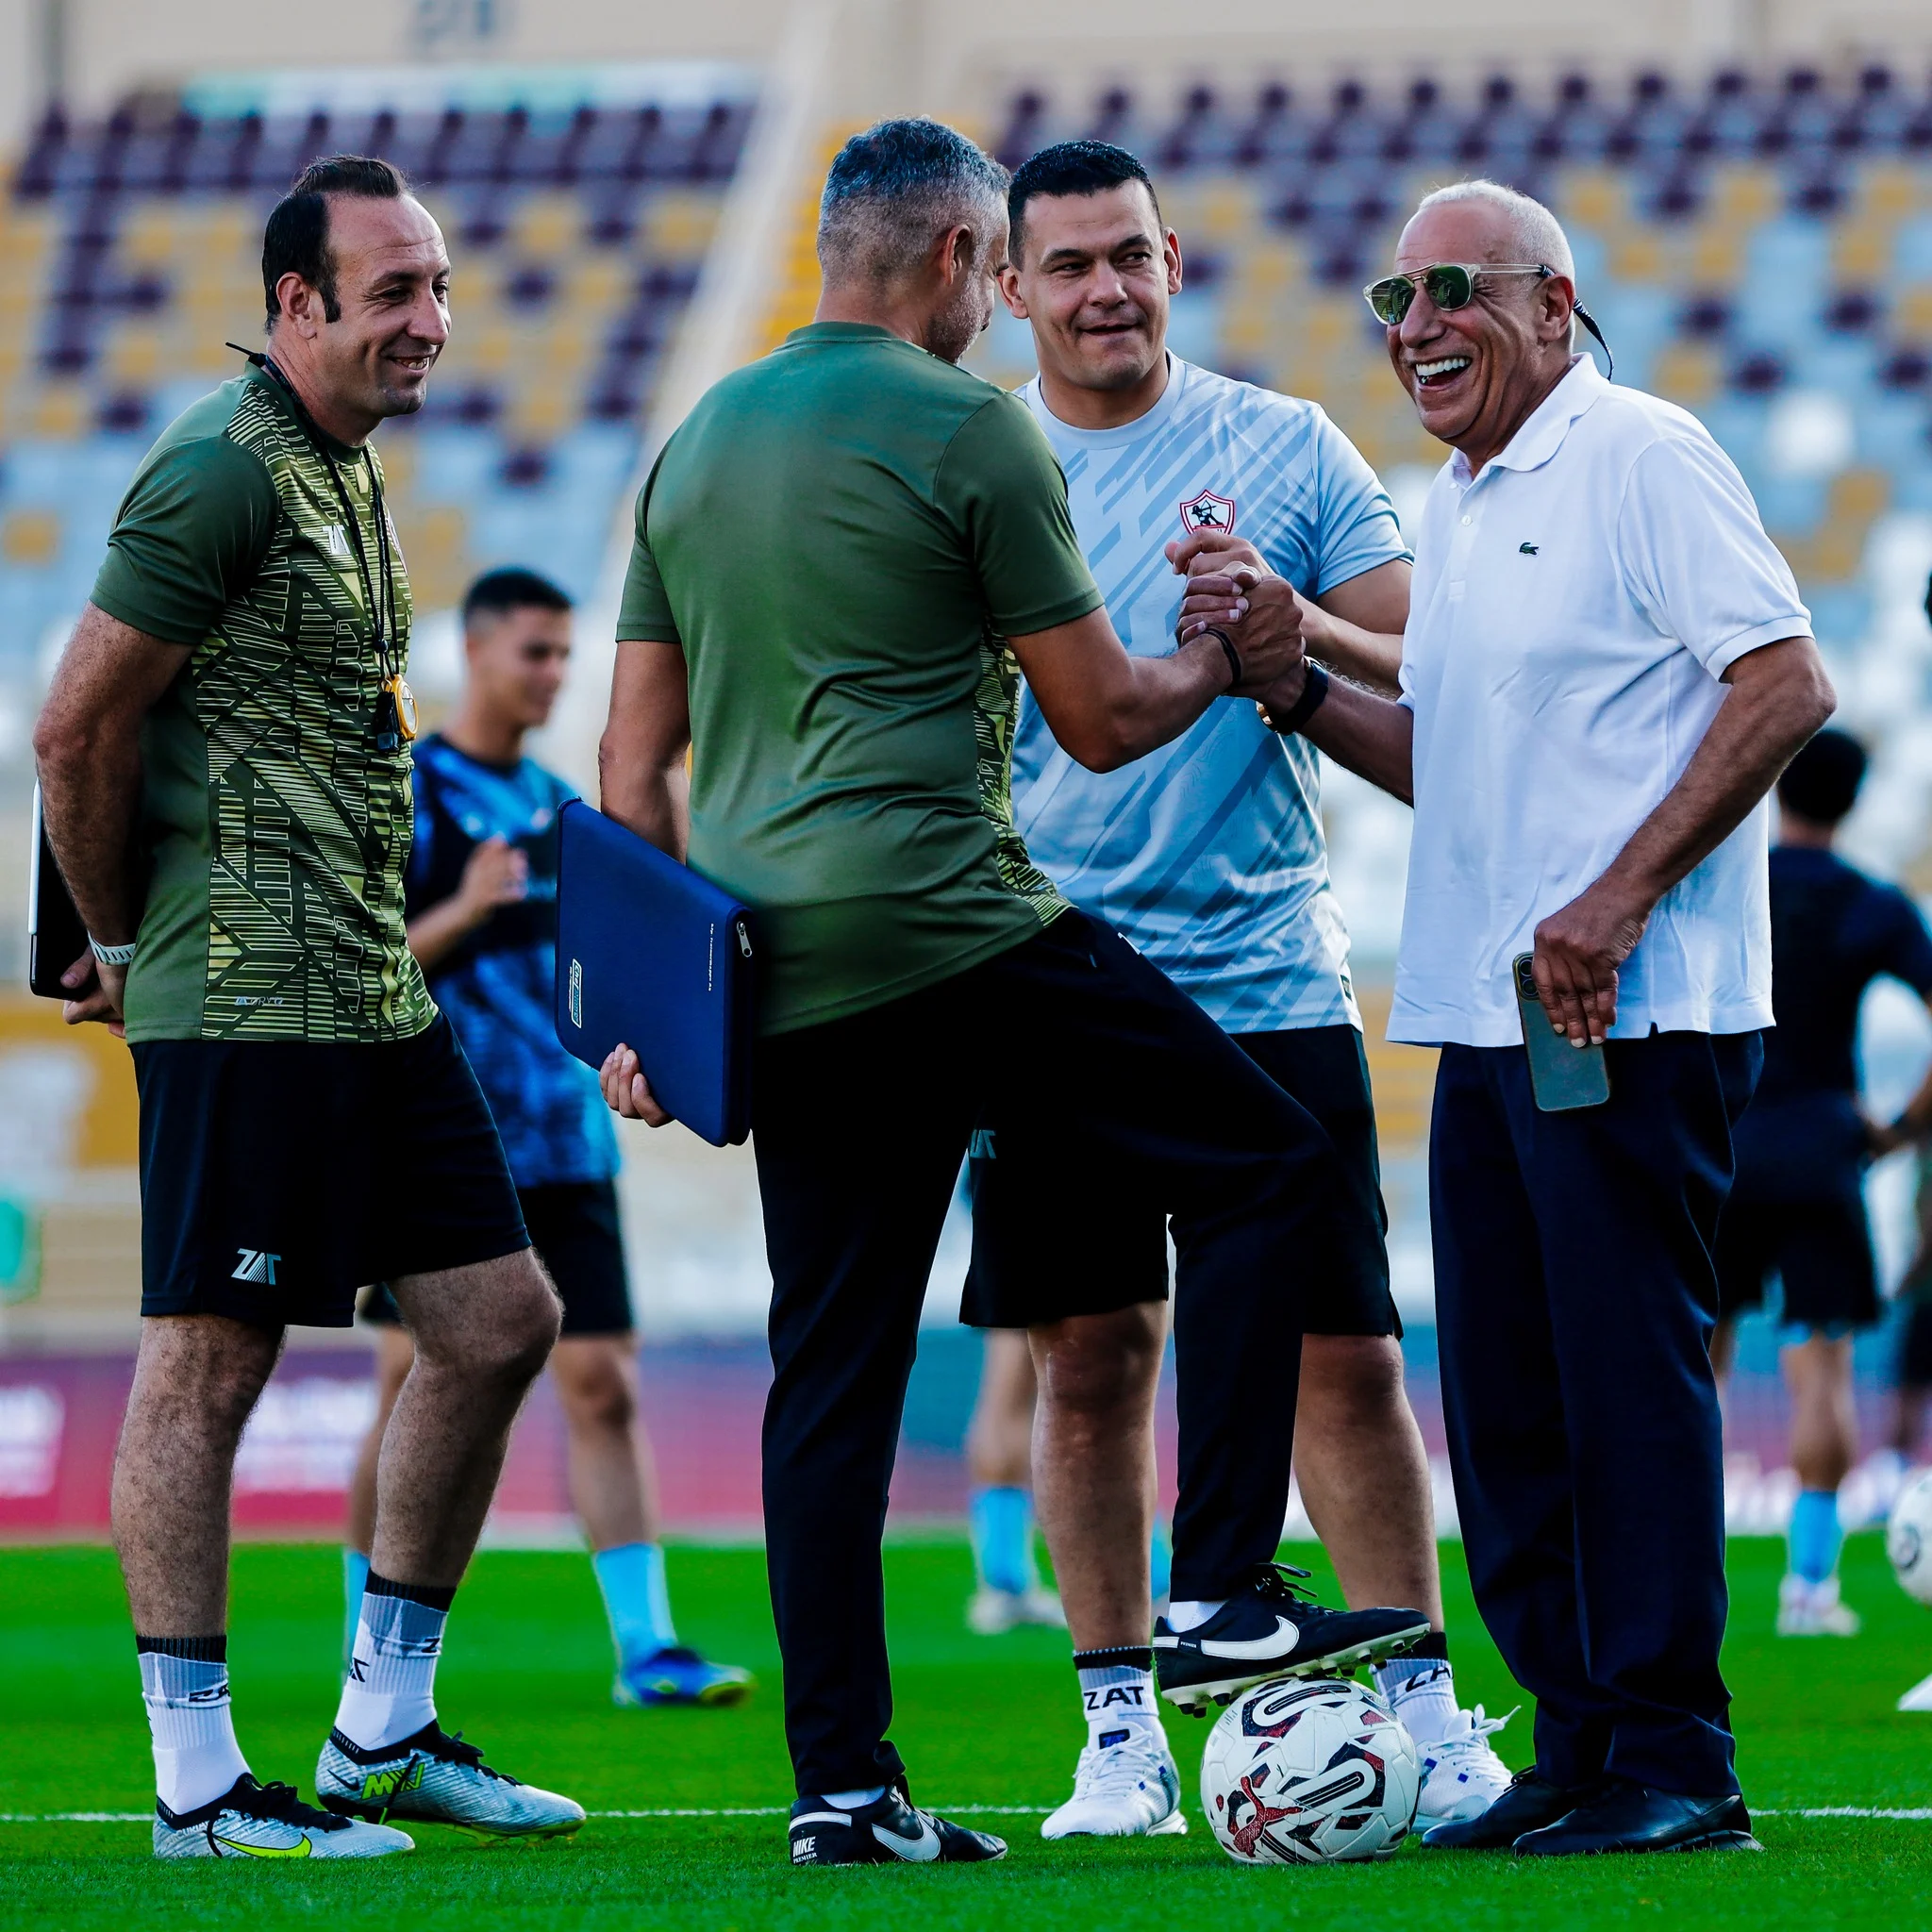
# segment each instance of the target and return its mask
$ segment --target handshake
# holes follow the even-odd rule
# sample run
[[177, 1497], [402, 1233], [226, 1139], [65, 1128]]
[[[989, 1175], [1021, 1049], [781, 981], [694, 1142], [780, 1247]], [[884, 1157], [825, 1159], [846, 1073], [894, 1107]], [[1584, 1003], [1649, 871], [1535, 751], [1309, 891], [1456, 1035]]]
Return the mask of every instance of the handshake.
[[1228, 639], [1241, 661], [1241, 675], [1229, 694], [1256, 699], [1265, 717], [1286, 715], [1301, 696], [1307, 671], [1307, 649], [1326, 613], [1304, 601], [1287, 581], [1272, 572], [1250, 543], [1221, 531], [1202, 531], [1167, 544], [1165, 553], [1176, 573], [1186, 575], [1188, 583], [1175, 631], [1176, 644], [1185, 645], [1218, 630]]

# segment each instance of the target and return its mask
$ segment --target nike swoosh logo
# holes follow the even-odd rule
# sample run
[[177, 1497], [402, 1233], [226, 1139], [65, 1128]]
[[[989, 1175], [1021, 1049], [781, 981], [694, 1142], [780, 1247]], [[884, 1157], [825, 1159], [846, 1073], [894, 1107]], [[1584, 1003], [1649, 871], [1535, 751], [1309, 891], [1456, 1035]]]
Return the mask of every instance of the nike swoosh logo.
[[880, 1843], [902, 1858], [911, 1862], [931, 1862], [939, 1859], [941, 1849], [939, 1835], [929, 1820], [921, 1817], [919, 1835], [909, 1838], [900, 1835], [876, 1823], [872, 1827], [875, 1838]]
[[1230, 1660], [1256, 1660], [1273, 1657], [1292, 1650], [1299, 1640], [1298, 1626], [1287, 1618], [1277, 1617], [1275, 1631], [1270, 1636], [1254, 1640], [1224, 1641], [1202, 1639], [1197, 1647], [1203, 1656]]
[[312, 1856], [313, 1842], [304, 1835], [294, 1844], [285, 1847], [272, 1847], [248, 1844], [214, 1834], [214, 1841], [234, 1854], [257, 1857], [280, 1858], [303, 1857]]

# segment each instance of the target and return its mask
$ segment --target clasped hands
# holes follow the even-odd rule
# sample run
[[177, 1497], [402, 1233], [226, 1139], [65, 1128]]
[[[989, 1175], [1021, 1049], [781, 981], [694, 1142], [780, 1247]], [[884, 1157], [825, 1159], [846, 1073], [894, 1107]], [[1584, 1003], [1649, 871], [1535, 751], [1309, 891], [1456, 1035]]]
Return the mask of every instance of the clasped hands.
[[1165, 553], [1174, 570], [1189, 578], [1175, 630], [1176, 644], [1186, 645], [1214, 629], [1227, 634], [1242, 662], [1242, 677], [1229, 694], [1256, 699], [1265, 710], [1285, 711], [1299, 698], [1306, 675], [1307, 648], [1324, 614], [1302, 599], [1288, 582], [1271, 570], [1252, 544], [1223, 532], [1201, 531], [1168, 544]]

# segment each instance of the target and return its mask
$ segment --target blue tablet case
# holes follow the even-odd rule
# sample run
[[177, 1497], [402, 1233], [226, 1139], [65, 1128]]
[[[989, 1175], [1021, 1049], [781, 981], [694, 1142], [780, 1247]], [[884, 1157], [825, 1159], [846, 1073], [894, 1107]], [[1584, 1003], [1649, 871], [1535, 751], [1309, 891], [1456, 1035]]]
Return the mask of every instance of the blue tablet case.
[[728, 894], [579, 799], [564, 806], [559, 820], [558, 928], [555, 1005], [558, 1040], [573, 1056], [597, 1068], [620, 1041], [635, 1050], [652, 1091], [674, 1117], [715, 1146], [742, 1142], [749, 1133], [754, 961], [749, 910]]

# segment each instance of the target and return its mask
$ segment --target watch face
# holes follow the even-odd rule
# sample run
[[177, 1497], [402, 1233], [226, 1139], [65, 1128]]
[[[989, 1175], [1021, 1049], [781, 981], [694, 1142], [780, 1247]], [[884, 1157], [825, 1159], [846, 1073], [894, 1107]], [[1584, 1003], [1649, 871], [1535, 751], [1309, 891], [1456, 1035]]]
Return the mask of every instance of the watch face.
[[407, 681], [398, 675], [391, 683], [390, 690], [394, 700], [400, 736], [406, 741], [414, 741], [419, 731], [419, 715], [417, 702]]

